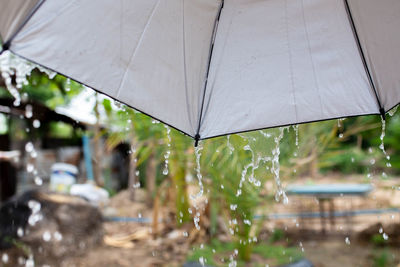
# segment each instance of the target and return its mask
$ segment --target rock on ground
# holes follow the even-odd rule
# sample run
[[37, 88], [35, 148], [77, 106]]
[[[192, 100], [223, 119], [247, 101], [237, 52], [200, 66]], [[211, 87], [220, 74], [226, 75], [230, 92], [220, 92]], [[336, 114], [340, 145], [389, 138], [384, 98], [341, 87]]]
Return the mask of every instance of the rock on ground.
[[18, 197], [16, 197], [5, 203], [0, 208], [0, 254], [7, 255], [8, 261], [4, 266], [13, 266], [22, 262], [33, 258], [36, 266], [40, 266], [45, 264], [55, 266], [65, 258], [84, 254], [91, 248], [101, 243], [103, 237], [102, 216], [99, 210], [81, 198], [66, 195], [49, 193], [34, 191], [29, 191]]

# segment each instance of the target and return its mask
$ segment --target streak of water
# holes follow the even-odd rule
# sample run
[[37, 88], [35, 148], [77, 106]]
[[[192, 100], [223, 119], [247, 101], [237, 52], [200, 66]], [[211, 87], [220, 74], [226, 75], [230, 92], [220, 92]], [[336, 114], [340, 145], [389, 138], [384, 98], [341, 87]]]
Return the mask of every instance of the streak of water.
[[[251, 161], [249, 164], [245, 165], [242, 171], [241, 176], [241, 177], [236, 195], [236, 197], [238, 197], [242, 194], [242, 190], [243, 184], [246, 180], [246, 177], [248, 173], [248, 172], [250, 168], [250, 172], [248, 176], [248, 181], [252, 184], [257, 187], [261, 187], [261, 181], [255, 178], [255, 172], [259, 167], [261, 163], [265, 163], [269, 161], [271, 161], [271, 157], [267, 157], [267, 156], [264, 157], [258, 154], [256, 156], [250, 144], [251, 141], [255, 141], [255, 139], [253, 138], [249, 138], [243, 135], [240, 135], [244, 140], [248, 142], [243, 148], [246, 151], [250, 151], [251, 153]], [[262, 131], [259, 132], [264, 135], [267, 138], [271, 137], [270, 136]]]
[[169, 159], [171, 152], [171, 136], [170, 134], [171, 130], [169, 126], [165, 125], [164, 126], [166, 130], [167, 136], [167, 150], [165, 154], [164, 155], [164, 164], [163, 175], [168, 175], [169, 171]]
[[196, 147], [195, 147], [196, 169], [195, 167], [196, 174], [197, 180], [198, 178], [199, 191], [196, 195], [192, 195], [191, 198], [194, 200], [202, 196], [204, 192], [204, 186], [202, 181], [201, 166], [200, 161], [201, 157], [201, 153], [203, 149], [203, 147], [201, 143], [198, 143], [200, 144]]
[[279, 129], [279, 134], [274, 139], [275, 143], [275, 147], [272, 151], [273, 158], [272, 159], [272, 166], [271, 171], [274, 175], [275, 181], [277, 187], [277, 191], [275, 197], [276, 201], [280, 201], [282, 199], [284, 204], [288, 204], [288, 199], [286, 194], [283, 188], [280, 178], [280, 165], [279, 161], [280, 155], [280, 142], [282, 139], [284, 135], [284, 130], [288, 128], [282, 127], [280, 128]]
[[390, 116], [394, 116], [394, 115], [396, 112], [398, 108], [398, 106], [395, 107], [388, 112], [388, 113]]
[[[47, 74], [50, 79], [52, 79], [55, 77], [56, 73], [48, 70], [42, 67], [29, 62], [15, 55], [8, 51], [4, 51], [0, 56], [0, 71], [5, 83], [7, 89], [14, 98], [14, 105], [19, 106], [21, 102], [21, 96], [19, 91], [22, 87], [28, 83], [27, 77], [31, 75], [32, 71], [36, 68], [43, 72]], [[15, 85], [13, 82], [14, 79]]]
[[381, 144], [380, 143], [379, 147], [383, 153], [385, 157], [388, 162], [386, 164], [387, 167], [391, 167], [390, 158], [390, 157], [387, 153], [385, 149], [384, 143], [384, 139], [386, 134], [386, 120], [382, 118], [381, 117], [382, 127], [382, 131], [380, 136]]
[[67, 78], [66, 81], [65, 91], [69, 92], [71, 89], [71, 82], [70, 78]]
[[293, 128], [295, 132], [295, 144], [298, 151], [299, 149], [299, 125], [293, 125]]
[[230, 135], [228, 135], [227, 138], [227, 146], [229, 150], [230, 155], [232, 155], [233, 151], [234, 151], [234, 147], [233, 146], [230, 142]]
[[[198, 182], [199, 187], [199, 191], [197, 194], [193, 195], [190, 196], [192, 200], [196, 200], [202, 196], [203, 196], [204, 192], [204, 186], [202, 180], [203, 177], [201, 173], [201, 166], [200, 161], [201, 157], [201, 153], [203, 149], [202, 143], [200, 142], [196, 148], [195, 146], [195, 155], [196, 167], [195, 169], [196, 175]], [[200, 230], [200, 224], [199, 226], [200, 219], [200, 215], [199, 208], [195, 203], [194, 207], [196, 211], [195, 214], [194, 218], [194, 222], [196, 229]]]

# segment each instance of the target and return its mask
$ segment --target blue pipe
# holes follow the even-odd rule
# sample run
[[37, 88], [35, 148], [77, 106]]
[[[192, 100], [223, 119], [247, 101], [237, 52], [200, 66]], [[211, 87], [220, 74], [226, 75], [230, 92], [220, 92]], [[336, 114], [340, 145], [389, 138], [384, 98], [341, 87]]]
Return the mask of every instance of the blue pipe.
[[[303, 213], [290, 213], [262, 215], [255, 215], [253, 219], [279, 219], [302, 218], [320, 218], [320, 212], [305, 212]], [[381, 214], [393, 212], [400, 212], [400, 208], [389, 208], [387, 209], [372, 209], [364, 210], [346, 211], [342, 211], [334, 212], [333, 215], [335, 217], [343, 217], [359, 215], [368, 215]], [[124, 217], [120, 217], [114, 216], [116, 217], [105, 217], [104, 220], [108, 222], [122, 222], [143, 223], [150, 223], [153, 221], [149, 218], [142, 218]], [[322, 217], [330, 217], [330, 214], [328, 212], [324, 212]]]
[[87, 135], [83, 135], [82, 138], [83, 148], [84, 156], [86, 171], [87, 178], [88, 180], [93, 182], [94, 180], [93, 170], [91, 157], [90, 140], [88, 136]]

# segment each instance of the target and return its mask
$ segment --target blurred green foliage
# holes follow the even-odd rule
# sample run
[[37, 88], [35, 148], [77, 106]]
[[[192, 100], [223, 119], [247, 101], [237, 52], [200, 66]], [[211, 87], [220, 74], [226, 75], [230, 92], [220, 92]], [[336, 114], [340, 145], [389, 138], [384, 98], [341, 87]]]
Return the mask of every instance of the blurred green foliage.
[[[208, 244], [201, 247], [195, 247], [193, 251], [188, 256], [187, 260], [193, 262], [203, 261], [206, 265], [215, 266], [227, 266], [230, 261], [230, 256], [234, 253], [235, 247], [233, 243], [224, 243], [214, 239]], [[253, 251], [256, 254], [260, 256], [272, 266], [279, 266], [295, 262], [303, 258], [302, 252], [298, 248], [292, 247], [286, 247], [278, 245], [274, 245], [269, 243], [259, 243], [254, 246]], [[247, 266], [245, 261], [241, 260], [237, 260], [237, 266]], [[260, 263], [260, 266], [265, 266], [265, 263]]]
[[373, 258], [373, 266], [376, 267], [384, 267], [395, 266], [395, 262], [393, 259], [392, 254], [389, 250], [385, 249], [381, 250], [376, 250], [372, 256]]
[[385, 240], [382, 234], [375, 234], [373, 235], [372, 235], [371, 239], [371, 243], [376, 246], [383, 246], [387, 244], [388, 242], [389, 241]]

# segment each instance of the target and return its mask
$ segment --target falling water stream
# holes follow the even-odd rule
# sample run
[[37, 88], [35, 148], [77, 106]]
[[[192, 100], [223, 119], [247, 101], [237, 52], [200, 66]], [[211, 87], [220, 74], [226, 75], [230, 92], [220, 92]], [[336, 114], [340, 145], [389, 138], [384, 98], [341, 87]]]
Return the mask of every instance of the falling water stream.
[[31, 75], [32, 71], [36, 68], [43, 72], [47, 74], [50, 79], [52, 79], [55, 77], [56, 73], [48, 70], [42, 67], [27, 61], [19, 57], [14, 55], [8, 51], [4, 51], [0, 56], [0, 71], [3, 79], [5, 83], [6, 87], [9, 92], [14, 98], [14, 105], [19, 106], [21, 102], [20, 90], [22, 86], [28, 84], [28, 80], [27, 77]]
[[201, 153], [203, 149], [203, 145], [201, 141], [196, 148], [195, 146], [195, 157], [196, 165], [195, 169], [196, 175], [198, 182], [199, 187], [199, 191], [197, 194], [193, 195], [190, 196], [194, 203], [195, 212], [194, 221], [194, 222], [196, 229], [200, 230], [200, 226], [199, 224], [200, 220], [200, 217], [199, 206], [194, 202], [198, 199], [204, 194], [204, 187], [202, 179], [203, 177], [201, 171], [201, 166], [200, 161], [201, 157]]
[[295, 124], [297, 125], [293, 125], [293, 128], [295, 132], [295, 145], [297, 150], [299, 150], [299, 125]]
[[280, 128], [279, 129], [279, 134], [274, 139], [275, 143], [275, 147], [272, 151], [273, 158], [272, 159], [272, 166], [271, 171], [274, 175], [275, 181], [277, 187], [277, 191], [275, 197], [276, 201], [278, 201], [282, 200], [284, 204], [288, 204], [289, 201], [285, 191], [284, 190], [281, 182], [280, 175], [280, 165], [279, 161], [280, 153], [280, 142], [282, 139], [284, 135], [284, 131], [289, 129], [286, 127], [282, 127]]

